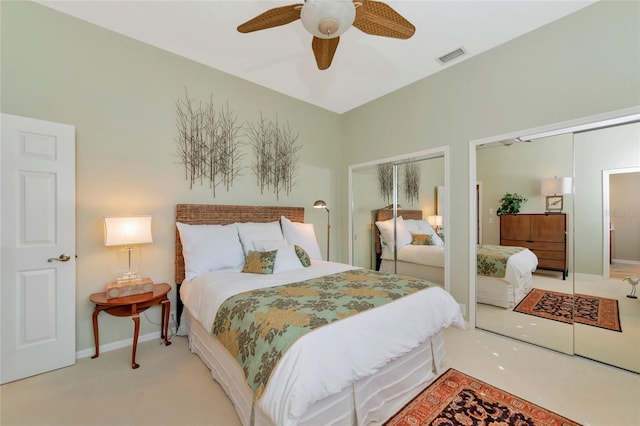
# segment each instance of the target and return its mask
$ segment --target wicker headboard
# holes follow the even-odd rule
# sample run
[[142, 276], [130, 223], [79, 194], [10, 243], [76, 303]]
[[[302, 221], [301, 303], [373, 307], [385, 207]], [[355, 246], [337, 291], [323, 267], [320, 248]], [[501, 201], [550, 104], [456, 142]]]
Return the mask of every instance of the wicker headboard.
[[[398, 211], [398, 216], [402, 216], [403, 219], [413, 219], [420, 220], [423, 218], [421, 210], [406, 210], [402, 209]], [[393, 217], [393, 209], [384, 208], [375, 211], [375, 221], [382, 221], [390, 219]], [[373, 227], [374, 229], [375, 246], [376, 254], [379, 256], [382, 252], [382, 248], [380, 238], [380, 232], [375, 223]]]
[[[304, 222], [304, 207], [256, 206], [224, 205], [190, 204], [178, 204], [176, 207], [176, 222], [195, 225], [210, 224], [216, 224], [225, 225], [237, 222], [268, 222], [279, 221], [282, 215], [294, 222]], [[185, 269], [181, 243], [179, 233], [176, 226], [175, 247], [175, 282], [180, 283], [184, 280], [185, 274]]]

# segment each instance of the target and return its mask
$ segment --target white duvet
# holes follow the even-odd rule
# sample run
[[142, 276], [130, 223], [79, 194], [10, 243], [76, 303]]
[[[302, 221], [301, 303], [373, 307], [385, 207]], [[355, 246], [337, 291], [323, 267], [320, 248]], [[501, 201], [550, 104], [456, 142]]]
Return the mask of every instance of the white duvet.
[[[302, 337], [286, 352], [273, 372], [267, 389], [257, 404], [277, 425], [294, 425], [311, 404], [340, 391], [360, 379], [376, 372], [390, 361], [408, 352], [442, 329], [452, 325], [463, 329], [464, 323], [458, 304], [446, 291], [439, 287], [433, 287], [318, 329]], [[311, 267], [269, 275], [248, 274], [235, 271], [218, 271], [201, 275], [190, 281], [185, 281], [181, 287], [181, 296], [185, 306], [194, 318], [202, 324], [205, 329], [211, 330], [216, 313], [223, 301], [234, 294], [258, 288], [294, 282], [353, 269], [350, 265], [315, 260]]]
[[532, 279], [532, 273], [536, 270], [538, 262], [538, 258], [533, 252], [528, 249], [521, 250], [522, 251], [510, 256], [507, 262], [504, 280], [515, 287], [522, 287], [529, 284]]

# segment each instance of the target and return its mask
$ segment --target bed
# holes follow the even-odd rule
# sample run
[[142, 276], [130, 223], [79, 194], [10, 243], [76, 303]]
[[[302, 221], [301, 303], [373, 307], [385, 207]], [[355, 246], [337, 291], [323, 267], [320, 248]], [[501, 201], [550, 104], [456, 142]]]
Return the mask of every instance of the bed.
[[[444, 264], [445, 252], [444, 243], [427, 221], [422, 220], [422, 210], [399, 210], [397, 222], [398, 230], [394, 233], [393, 209], [380, 209], [375, 212], [374, 237], [377, 262], [380, 271], [395, 272], [425, 279], [444, 286]], [[492, 274], [490, 268], [482, 267], [486, 258], [482, 246], [478, 248], [477, 302], [505, 308], [514, 308], [532, 288], [533, 273], [537, 267], [538, 260], [533, 252], [525, 248], [510, 249], [502, 246], [485, 246], [492, 254], [504, 249], [505, 264], [500, 274]], [[420, 244], [415, 235], [428, 236], [428, 244]], [[394, 262], [394, 243], [396, 237], [397, 239], [397, 262]]]
[[436, 243], [432, 245], [419, 245], [411, 244], [411, 241], [400, 241], [397, 256], [397, 262], [394, 262], [393, 243], [393, 209], [383, 208], [375, 212], [374, 240], [376, 253], [376, 263], [380, 271], [413, 276], [433, 282], [444, 287], [444, 263], [445, 253], [444, 244], [441, 239], [423, 218], [421, 210], [400, 210], [399, 214], [403, 223], [412, 233], [433, 235]]
[[[445, 355], [442, 330], [448, 326], [465, 327], [456, 301], [446, 292], [433, 285], [378, 307], [366, 310], [318, 328], [296, 340], [277, 362], [266, 385], [257, 394], [247, 382], [244, 370], [226, 346], [234, 343], [223, 334], [211, 335], [219, 324], [230, 324], [218, 318], [228, 311], [225, 305], [241, 297], [235, 293], [246, 291], [272, 293], [298, 287], [312, 281], [325, 282], [339, 276], [367, 276], [378, 273], [338, 263], [323, 261], [312, 234], [313, 226], [304, 222], [304, 208], [285, 207], [232, 206], [183, 204], [176, 207], [176, 281], [179, 285], [180, 300], [184, 303], [180, 329], [188, 335], [191, 350], [198, 355], [211, 371], [212, 376], [222, 387], [232, 402], [243, 425], [344, 424], [361, 425], [385, 421], [440, 374]], [[216, 232], [228, 231], [236, 225], [242, 242], [251, 241], [255, 249], [270, 239], [266, 232], [258, 231], [258, 236], [245, 232], [248, 225], [263, 224], [271, 229], [271, 224], [279, 221], [287, 243], [292, 238], [296, 255], [300, 247], [311, 263], [308, 267], [284, 268], [273, 274], [247, 274], [233, 268], [205, 270], [194, 275], [193, 244], [191, 237], [202, 238], [206, 226], [217, 225]], [[251, 267], [256, 250], [248, 250], [243, 268]], [[229, 264], [235, 263], [230, 245], [225, 245], [223, 256], [229, 258]], [[291, 251], [282, 245], [275, 257]], [[423, 280], [415, 280], [411, 285], [430, 286]], [[354, 281], [347, 285], [360, 289], [362, 284]], [[399, 277], [383, 274], [384, 280], [393, 280]], [[398, 327], [409, 322], [413, 327]], [[279, 264], [278, 259], [273, 267], [275, 271]]]

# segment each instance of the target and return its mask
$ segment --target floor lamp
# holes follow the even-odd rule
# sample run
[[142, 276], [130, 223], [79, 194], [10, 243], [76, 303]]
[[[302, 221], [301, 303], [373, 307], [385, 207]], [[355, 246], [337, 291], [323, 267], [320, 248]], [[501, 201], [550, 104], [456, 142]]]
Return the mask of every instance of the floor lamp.
[[329, 214], [330, 210], [328, 208], [327, 204], [322, 200], [319, 200], [315, 201], [313, 206], [314, 208], [325, 209], [327, 212], [327, 259], [325, 260], [329, 261], [330, 241], [330, 219]]

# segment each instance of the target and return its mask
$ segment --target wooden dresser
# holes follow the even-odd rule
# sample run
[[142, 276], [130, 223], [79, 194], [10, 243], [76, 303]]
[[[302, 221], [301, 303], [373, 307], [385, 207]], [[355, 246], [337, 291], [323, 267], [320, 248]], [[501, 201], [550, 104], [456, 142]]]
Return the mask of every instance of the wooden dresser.
[[530, 249], [538, 258], [538, 269], [561, 271], [564, 281], [568, 273], [567, 214], [561, 213], [559, 214], [532, 214], [500, 215], [500, 244], [507, 246], [518, 246]]

